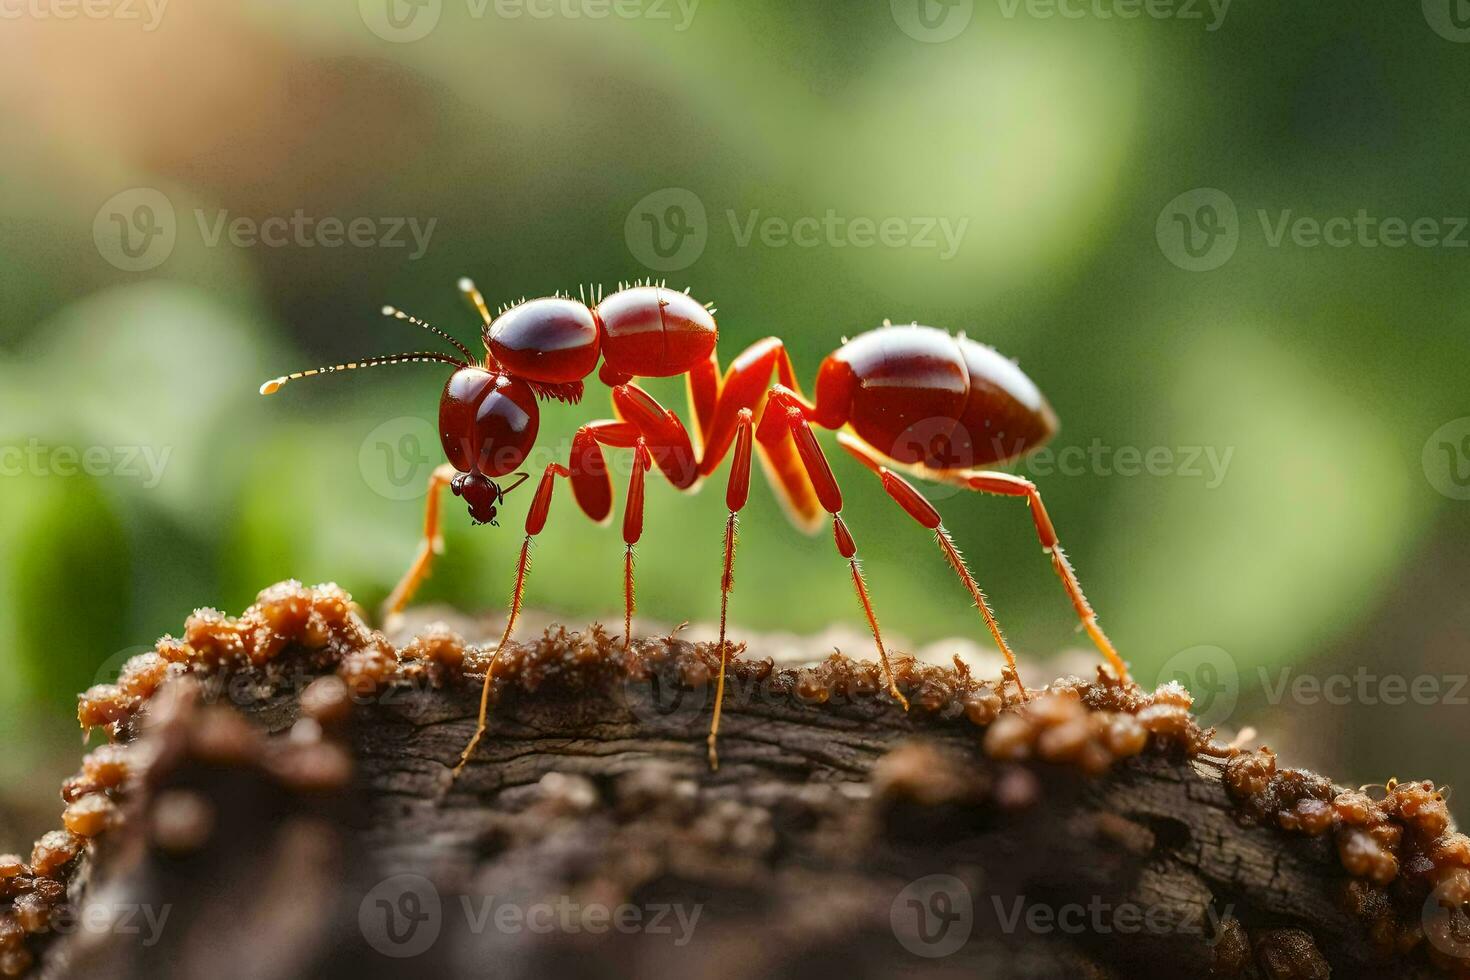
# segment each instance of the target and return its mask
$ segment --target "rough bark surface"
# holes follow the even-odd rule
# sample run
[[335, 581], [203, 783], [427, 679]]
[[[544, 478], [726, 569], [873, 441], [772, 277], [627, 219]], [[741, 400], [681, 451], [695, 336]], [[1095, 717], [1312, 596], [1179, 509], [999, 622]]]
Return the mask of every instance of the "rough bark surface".
[[218, 715], [237, 711], [283, 740], [300, 718], [300, 685], [274, 676], [244, 697], [195, 688], [147, 711], [124, 733], [154, 744], [153, 776], [125, 802], [126, 822], [102, 837], [71, 888], [76, 895], [169, 910], [155, 943], [118, 929], [76, 931], [48, 942], [39, 963], [50, 977], [722, 977], [1328, 977], [1409, 976], [1417, 972], [1380, 958], [1339, 898], [1347, 880], [1328, 840], [1298, 837], [1241, 820], [1213, 760], [1153, 748], [1097, 777], [1045, 763], [995, 761], [981, 751], [979, 729], [955, 711], [901, 713], [884, 696], [810, 702], [751, 694], [736, 671], [722, 726], [720, 769], [707, 769], [704, 740], [713, 688], [669, 674], [505, 693], [471, 767], [453, 784], [449, 772], [474, 727], [479, 678], [393, 687], [359, 704], [335, 738], [350, 751], [353, 776], [343, 790], [288, 789], [240, 750], [222, 766]]

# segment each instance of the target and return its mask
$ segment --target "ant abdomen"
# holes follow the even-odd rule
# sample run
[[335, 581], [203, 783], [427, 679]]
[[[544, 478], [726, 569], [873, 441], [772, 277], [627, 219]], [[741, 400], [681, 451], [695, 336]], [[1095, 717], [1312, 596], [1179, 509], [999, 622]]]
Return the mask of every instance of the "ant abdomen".
[[851, 339], [824, 361], [818, 376], [819, 419], [833, 429], [847, 422], [869, 444], [897, 462], [918, 464], [935, 471], [951, 471], [995, 464], [1020, 457], [1044, 444], [1057, 431], [1056, 415], [1033, 381], [1013, 362], [986, 345], [936, 328], [913, 325], [881, 327]]

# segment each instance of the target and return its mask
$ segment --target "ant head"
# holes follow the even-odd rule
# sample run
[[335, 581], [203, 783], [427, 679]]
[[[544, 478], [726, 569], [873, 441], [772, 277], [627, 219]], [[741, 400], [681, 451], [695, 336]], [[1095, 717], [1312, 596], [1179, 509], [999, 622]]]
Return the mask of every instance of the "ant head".
[[452, 479], [450, 486], [453, 493], [466, 501], [471, 517], [476, 524], [487, 524], [498, 526], [496, 519], [497, 511], [496, 506], [503, 498], [503, 493], [497, 484], [479, 472], [459, 473]]

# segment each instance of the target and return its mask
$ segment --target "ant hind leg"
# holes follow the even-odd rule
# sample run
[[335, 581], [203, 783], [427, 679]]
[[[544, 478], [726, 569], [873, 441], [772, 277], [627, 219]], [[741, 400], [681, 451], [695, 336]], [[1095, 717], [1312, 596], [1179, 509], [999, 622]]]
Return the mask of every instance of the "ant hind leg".
[[[852, 581], [874, 640], [890, 693], [907, 712], [910, 703], [897, 686], [879, 625], [857, 555], [855, 540], [841, 516], [842, 496], [834, 475], [806, 416], [802, 399], [780, 384], [771, 386], [756, 432], [756, 439], [765, 445], [778, 444], [789, 435], [797, 458], [821, 507], [831, 516], [835, 545], [840, 555], [848, 562]], [[783, 481], [777, 486], [785, 486], [789, 481]]]
[[1072, 565], [1063, 551], [1051, 519], [1042, 501], [1038, 488], [1028, 479], [1010, 474], [977, 469], [935, 474], [936, 478], [978, 492], [1001, 496], [1026, 498], [1038, 539], [1049, 558], [1077, 615], [1082, 627], [1118, 678], [1127, 683], [1131, 678], [1125, 663], [1099, 624], [1096, 613], [1084, 594]]
[[943, 556], [967, 590], [999, 649], [1006, 659], [1007, 669], [1022, 700], [1026, 700], [1026, 691], [1020, 680], [1016, 658], [1003, 633], [985, 595], [979, 587], [936, 509], [912, 484], [883, 464], [860, 439], [846, 432], [839, 432], [837, 437], [840, 445], [879, 477], [885, 491], [913, 520], [933, 533]]

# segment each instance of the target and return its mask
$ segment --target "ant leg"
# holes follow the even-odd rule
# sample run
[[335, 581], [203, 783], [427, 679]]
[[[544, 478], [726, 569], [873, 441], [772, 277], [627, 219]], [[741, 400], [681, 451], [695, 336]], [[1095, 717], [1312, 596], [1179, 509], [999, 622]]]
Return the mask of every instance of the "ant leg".
[[891, 695], [908, 711], [909, 703], [897, 688], [868, 590], [856, 554], [856, 543], [841, 516], [842, 496], [834, 475], [804, 413], [801, 400], [781, 385], [772, 385], [755, 437], [762, 443], [780, 438], [789, 432], [812, 488], [822, 507], [831, 515], [835, 544], [840, 555], [848, 561], [853, 582], [875, 642]]
[[625, 607], [625, 627], [623, 650], [627, 652], [631, 639], [631, 621], [635, 606], [634, 571], [634, 547], [640, 539], [643, 531], [645, 475], [652, 462], [645, 440], [640, 437], [636, 442], [634, 464], [630, 477], [624, 515], [623, 534], [625, 545], [624, 589]]
[[611, 509], [611, 481], [600, 445], [631, 446], [636, 444], [636, 434], [629, 424], [608, 420], [601, 420], [582, 425], [574, 436], [568, 467], [553, 463], [547, 466], [527, 514], [525, 539], [521, 551], [508, 621], [495, 655], [508, 642], [519, 613], [529, 566], [529, 551], [532, 540], [544, 528], [549, 512], [555, 476], [567, 478], [572, 486], [574, 498], [587, 516], [597, 522], [606, 522]]
[[718, 394], [700, 469], [707, 476], [724, 457], [733, 441], [738, 423], [738, 413], [741, 408], [751, 408], [757, 418], [768, 395], [772, 376], [799, 398], [799, 389], [792, 364], [781, 340], [776, 337], [767, 337], [753, 344], [734, 358], [718, 387]]
[[1037, 535], [1044, 552], [1048, 554], [1083, 627], [1094, 644], [1106, 659], [1119, 679], [1127, 682], [1130, 678], [1126, 665], [1098, 623], [1096, 614], [1084, 594], [1070, 562], [1061, 548], [1055, 529], [1035, 484], [1024, 478], [1005, 473], [980, 470], [967, 470], [944, 474], [941, 478], [979, 492], [1002, 496], [1026, 497]]
[[467, 763], [486, 729], [490, 692], [495, 664], [510, 638], [522, 607], [525, 588], [530, 569], [530, 552], [533, 539], [544, 529], [548, 518], [556, 477], [566, 478], [571, 483], [575, 499], [586, 514], [595, 521], [605, 521], [611, 508], [611, 482], [599, 444], [605, 442], [610, 445], [635, 445], [636, 435], [629, 424], [604, 419], [582, 426], [574, 436], [569, 467], [554, 462], [546, 467], [526, 517], [525, 535], [519, 556], [509, 615], [501, 638], [487, 668], [483, 685], [476, 732], [464, 750], [453, 772], [456, 777]]
[[727, 488], [727, 505], [729, 512], [724, 535], [724, 553], [719, 634], [720, 671], [718, 676], [716, 698], [710, 731], [707, 739], [709, 764], [712, 770], [718, 770], [717, 740], [723, 701], [728, 653], [726, 637], [728, 604], [734, 582], [733, 577], [734, 559], [738, 525], [738, 515], [748, 501], [750, 476], [753, 418], [751, 409], [741, 409], [738, 415], [735, 445]]
[[[740, 411], [748, 408], [758, 420], [764, 414], [773, 373], [790, 396], [808, 412], [813, 410], [802, 397], [789, 356], [780, 338], [770, 337], [753, 344], [734, 359], [721, 382], [699, 469], [703, 477], [712, 474], [728, 452], [735, 437]], [[767, 441], [758, 440], [755, 447], [767, 476], [777, 489], [777, 495], [792, 523], [806, 533], [814, 533], [820, 525], [823, 513], [792, 440], [783, 435]]]
[[632, 448], [636, 443], [639, 433], [633, 424], [617, 420], [599, 420], [582, 425], [573, 437], [569, 462], [570, 480], [575, 498], [582, 509], [594, 522], [605, 524], [610, 520], [612, 508], [612, 484], [601, 446]]
[[676, 413], [663, 407], [658, 401], [637, 385], [629, 383], [612, 388], [612, 398], [616, 415], [636, 427], [639, 434], [652, 449], [652, 457], [671, 484], [679, 490], [693, 490], [699, 481], [698, 461], [688, 432]]
[[720, 380], [717, 351], [711, 351], [710, 357], [693, 368], [686, 374], [686, 395], [694, 428], [693, 437], [696, 456], [702, 455], [704, 448], [708, 443], [720, 394]]
[[490, 692], [493, 681], [495, 663], [508, 641], [520, 612], [530, 565], [530, 551], [533, 538], [543, 530], [548, 517], [556, 477], [571, 478], [572, 474], [568, 468], [558, 463], [551, 463], [546, 467], [528, 512], [525, 524], [525, 536], [520, 552], [508, 620], [500, 641], [487, 667], [483, 684], [476, 732], [464, 750], [452, 774], [457, 777], [467, 763], [486, 729]]
[[983, 592], [978, 586], [948, 530], [944, 527], [940, 514], [920, 492], [901, 476], [882, 464], [861, 440], [847, 432], [839, 432], [837, 437], [840, 445], [878, 476], [886, 492], [917, 523], [934, 533], [942, 554], [970, 594], [989, 631], [1006, 660], [1011, 675], [1022, 699], [1026, 698], [1025, 688], [1020, 681], [1016, 659]]
[[433, 557], [443, 552], [443, 541], [440, 529], [440, 517], [443, 489], [448, 486], [456, 471], [453, 466], [446, 463], [435, 468], [429, 479], [422, 542], [415, 558], [384, 604], [384, 623], [386, 629], [393, 630], [401, 620], [402, 612], [424, 579], [429, 575]]

